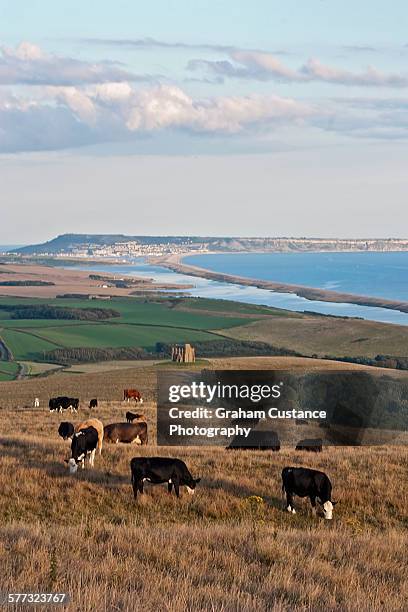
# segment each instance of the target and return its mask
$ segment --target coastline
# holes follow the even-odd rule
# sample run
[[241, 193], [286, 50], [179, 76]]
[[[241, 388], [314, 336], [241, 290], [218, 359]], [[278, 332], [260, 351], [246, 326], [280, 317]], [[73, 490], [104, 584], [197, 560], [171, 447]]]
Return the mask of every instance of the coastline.
[[[104, 272], [100, 273], [89, 270], [80, 270], [74, 267], [47, 266], [38, 264], [20, 264], [2, 264], [1, 266], [0, 297], [44, 298], [46, 299], [55, 298], [60, 295], [81, 294], [97, 297], [126, 297], [138, 292], [149, 294], [162, 291], [185, 291], [191, 288], [191, 284], [185, 283], [176, 284], [165, 282], [157, 282], [150, 278], [116, 274]], [[27, 282], [32, 283], [46, 281], [50, 284], [39, 285], [29, 284], [16, 284]], [[124, 283], [123, 287], [115, 285], [118, 281]], [[5, 282], [10, 284], [1, 284]]]
[[[311, 301], [319, 301], [337, 303], [347, 303], [362, 306], [382, 308], [398, 311], [404, 313], [408, 313], [408, 302], [369, 296], [346, 293], [300, 285], [257, 279], [212, 271], [198, 266], [183, 263], [183, 258], [191, 255], [191, 253], [181, 253], [161, 257], [149, 258], [150, 262], [166, 268], [178, 273], [236, 285], [249, 286], [280, 293], [293, 294]], [[207, 251], [206, 254], [212, 253], [217, 254], [214, 252]]]

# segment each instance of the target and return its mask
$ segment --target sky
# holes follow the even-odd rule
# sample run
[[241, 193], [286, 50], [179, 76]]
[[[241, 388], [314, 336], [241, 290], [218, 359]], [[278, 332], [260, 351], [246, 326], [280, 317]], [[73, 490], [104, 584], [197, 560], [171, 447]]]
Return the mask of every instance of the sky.
[[106, 1], [0, 0], [0, 244], [24, 244], [44, 241], [64, 232], [93, 233], [361, 237], [405, 237], [408, 219], [406, 167], [408, 136], [408, 5], [402, 0], [341, 0], [276, 1], [212, 0], [151, 0], [147, 4], [126, 0]]

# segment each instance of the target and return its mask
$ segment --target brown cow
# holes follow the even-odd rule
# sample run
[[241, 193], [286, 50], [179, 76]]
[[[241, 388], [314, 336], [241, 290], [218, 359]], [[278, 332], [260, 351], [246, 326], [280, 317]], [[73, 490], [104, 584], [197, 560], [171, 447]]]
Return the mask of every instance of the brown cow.
[[136, 402], [143, 403], [143, 399], [141, 393], [136, 389], [124, 389], [124, 398], [123, 396], [124, 401], [128, 401], [129, 403], [130, 399], [132, 399]]
[[130, 423], [123, 422], [119, 423], [115, 423], [104, 426], [104, 441], [112, 443], [116, 443], [120, 442], [125, 443], [130, 443], [134, 442], [143, 445], [147, 445], [148, 441], [147, 426], [146, 422]]

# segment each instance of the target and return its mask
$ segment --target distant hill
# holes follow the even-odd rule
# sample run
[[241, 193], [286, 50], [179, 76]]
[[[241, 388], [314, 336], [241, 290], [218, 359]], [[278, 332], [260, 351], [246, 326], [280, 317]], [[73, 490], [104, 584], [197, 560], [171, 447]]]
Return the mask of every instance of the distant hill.
[[202, 243], [204, 239], [200, 237], [172, 236], [129, 236], [122, 234], [62, 234], [44, 243], [24, 246], [13, 250], [16, 253], [31, 255], [47, 253], [54, 254], [64, 252], [68, 253], [77, 248], [83, 245], [93, 246], [109, 246], [117, 243], [134, 241], [140, 244], [153, 244], [166, 242], [170, 242], [176, 244], [181, 244], [187, 241], [195, 243]]
[[94, 249], [111, 246], [120, 243], [129, 243], [134, 242], [140, 245], [158, 245], [169, 244], [176, 247], [185, 248], [201, 245], [205, 249], [223, 252], [251, 251], [290, 252], [308, 252], [325, 251], [330, 252], [347, 251], [408, 251], [408, 239], [337, 239], [294, 237], [217, 237], [195, 236], [130, 236], [122, 234], [62, 234], [45, 243], [26, 246], [15, 249], [11, 252], [26, 255], [40, 255], [71, 254], [80, 249], [87, 251], [92, 255]]

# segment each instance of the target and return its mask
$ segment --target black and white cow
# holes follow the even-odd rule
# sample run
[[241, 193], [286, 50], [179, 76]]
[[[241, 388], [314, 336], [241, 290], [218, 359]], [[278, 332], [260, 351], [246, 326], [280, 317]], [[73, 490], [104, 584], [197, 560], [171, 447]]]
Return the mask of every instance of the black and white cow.
[[90, 400], [89, 407], [90, 409], [97, 408], [98, 406], [98, 402], [97, 398], [94, 398]]
[[186, 486], [187, 490], [190, 495], [194, 494], [196, 485], [200, 482], [200, 478], [194, 479], [183, 461], [177, 458], [147, 457], [135, 457], [130, 461], [131, 473], [131, 480], [135, 499], [137, 499], [137, 492], [143, 493], [144, 481], [154, 484], [168, 483], [168, 492], [171, 493], [173, 485], [177, 497], [179, 497], [179, 490], [180, 486]]
[[320, 471], [308, 468], [286, 467], [282, 470], [282, 492], [286, 494], [287, 503], [286, 508], [288, 512], [296, 513], [293, 501], [293, 497], [296, 495], [300, 497], [309, 497], [312, 507], [313, 514], [316, 514], [316, 501], [321, 505], [325, 519], [332, 519], [333, 508], [336, 503], [331, 499], [332, 485], [327, 475]]
[[75, 432], [75, 429], [73, 424], [69, 422], [61, 422], [58, 429], [58, 434], [65, 440], [72, 438]]
[[70, 473], [73, 474], [77, 472], [78, 464], [81, 463], [83, 470], [85, 466], [85, 459], [89, 454], [89, 463], [92, 468], [94, 465], [94, 459], [98, 441], [98, 431], [93, 427], [89, 427], [74, 434], [71, 445], [71, 458], [64, 461], [68, 464]]
[[63, 396], [58, 397], [49, 399], [49, 408], [50, 412], [56, 411], [61, 412], [69, 409], [73, 412], [77, 412], [79, 405], [79, 398], [71, 398]]

